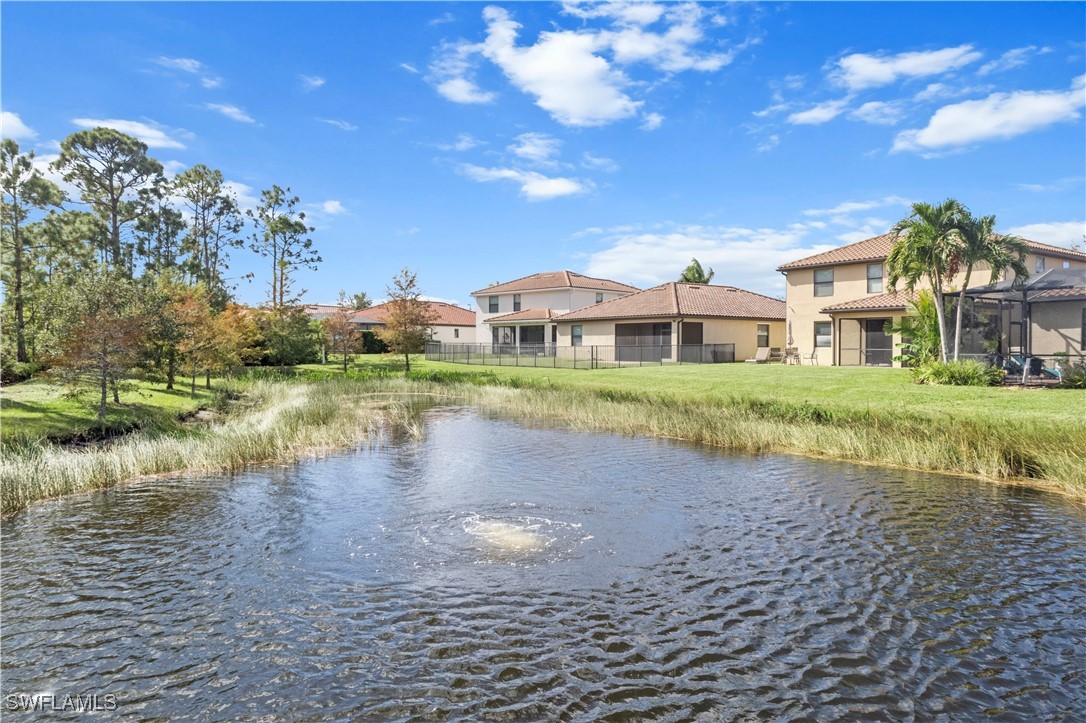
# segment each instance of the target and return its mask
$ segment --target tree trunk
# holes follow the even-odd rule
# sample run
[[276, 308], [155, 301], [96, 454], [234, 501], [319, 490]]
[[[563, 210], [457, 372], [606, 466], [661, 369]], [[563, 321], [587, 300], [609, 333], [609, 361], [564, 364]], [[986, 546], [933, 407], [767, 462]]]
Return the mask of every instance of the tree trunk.
[[15, 312], [17, 355], [17, 362], [28, 362], [25, 337], [24, 304], [22, 285], [23, 259], [23, 250], [19, 235], [19, 229], [17, 221], [13, 224], [12, 233], [12, 238], [14, 246], [14, 286], [13, 290]]
[[118, 387], [116, 378], [111, 375], [110, 378], [110, 385], [112, 390], [112, 394], [114, 403], [119, 405], [120, 403]]
[[955, 330], [953, 354], [953, 360], [958, 361], [961, 345], [962, 325], [965, 296], [964, 291], [969, 288], [969, 282], [972, 270], [972, 266], [967, 266], [961, 290], [959, 293], [956, 314]]
[[101, 371], [100, 386], [100, 400], [97, 418], [100, 426], [104, 426], [106, 415], [106, 409], [108, 389], [108, 373], [104, 365]]
[[405, 372], [409, 372], [410, 370], [410, 364], [409, 353], [405, 351]]
[[196, 374], [195, 369], [191, 376], [191, 381], [190, 394], [193, 398], [197, 395], [195, 393], [196, 385]]
[[176, 355], [175, 351], [171, 350], [168, 355], [167, 362], [167, 381], [166, 390], [174, 390], [174, 385], [176, 373]]
[[345, 375], [348, 368], [348, 358], [346, 345], [343, 350], [343, 371]]
[[940, 359], [944, 364], [948, 359], [948, 353], [947, 336], [945, 320], [945, 311], [943, 291], [937, 288], [934, 292], [936, 303], [936, 310], [939, 329], [940, 345]]
[[119, 199], [114, 197], [111, 201], [111, 253], [113, 257], [114, 264], [116, 268], [121, 268], [124, 263], [122, 256], [120, 240], [119, 217]]
[[205, 372], [205, 389], [211, 389], [211, 376], [210, 371], [208, 368]]

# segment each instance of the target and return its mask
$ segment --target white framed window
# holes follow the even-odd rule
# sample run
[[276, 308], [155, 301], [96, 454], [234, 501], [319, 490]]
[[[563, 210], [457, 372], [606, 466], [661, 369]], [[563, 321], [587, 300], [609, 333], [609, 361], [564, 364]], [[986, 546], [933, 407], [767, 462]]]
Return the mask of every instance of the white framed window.
[[814, 272], [814, 296], [819, 297], [833, 296], [834, 269], [816, 269]]
[[1035, 267], [1036, 273], [1041, 273], [1045, 271], [1045, 257], [1037, 257]]
[[867, 293], [872, 294], [883, 293], [883, 265], [881, 264], [871, 264], [867, 265]]
[[453, 332], [454, 334], [454, 338], [459, 338], [459, 330], [458, 328], [454, 328]]
[[516, 312], [521, 311], [521, 294], [513, 294], [513, 311]]
[[597, 292], [595, 296], [595, 303], [602, 303], [603, 301], [604, 296], [602, 292]]
[[488, 313], [497, 313], [499, 309], [499, 296], [488, 296]]
[[571, 346], [578, 347], [582, 346], [583, 340], [583, 325], [571, 325]]
[[828, 321], [816, 321], [814, 324], [815, 348], [827, 348], [831, 347], [832, 331], [832, 323]]

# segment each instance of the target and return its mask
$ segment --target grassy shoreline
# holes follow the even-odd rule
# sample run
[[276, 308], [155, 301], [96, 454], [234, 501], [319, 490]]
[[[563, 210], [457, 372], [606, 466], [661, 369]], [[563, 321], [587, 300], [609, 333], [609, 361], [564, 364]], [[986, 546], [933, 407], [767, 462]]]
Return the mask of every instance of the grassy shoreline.
[[[221, 419], [200, 427], [152, 425], [99, 450], [71, 450], [35, 441], [8, 442], [0, 471], [3, 481], [0, 514], [8, 514], [37, 500], [113, 485], [133, 478], [167, 473], [236, 471], [252, 464], [288, 461], [350, 447], [373, 438], [391, 423], [419, 432], [409, 410], [412, 397], [455, 400], [504, 417], [549, 421], [576, 430], [669, 438], [754, 453], [787, 453], [966, 476], [1057, 491], [1086, 503], [1086, 424], [1073, 421], [1082, 393], [1039, 392], [1040, 397], [1019, 397], [1017, 416], [992, 404], [965, 418], [946, 412], [959, 402], [960, 390], [937, 394], [943, 405], [920, 405], [899, 399], [880, 407], [826, 394], [769, 393], [752, 385], [702, 386], [698, 390], [651, 383], [655, 375], [617, 376], [618, 384], [593, 372], [573, 371], [562, 377], [505, 373], [436, 364], [421, 365], [410, 377], [373, 364], [359, 365], [347, 379], [327, 367], [301, 371], [301, 380], [239, 382], [231, 386], [244, 394], [242, 402]], [[719, 379], [744, 379], [770, 370], [716, 370]], [[690, 379], [710, 379], [711, 370], [686, 367]], [[894, 379], [881, 378], [875, 382], [889, 386]]]

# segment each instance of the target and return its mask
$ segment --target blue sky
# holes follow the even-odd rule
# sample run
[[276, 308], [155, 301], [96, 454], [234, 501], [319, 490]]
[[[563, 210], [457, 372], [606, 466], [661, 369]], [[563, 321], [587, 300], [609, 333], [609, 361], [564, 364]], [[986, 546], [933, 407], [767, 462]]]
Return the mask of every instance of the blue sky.
[[[48, 161], [62, 138], [81, 127], [109, 125], [141, 137], [171, 173], [200, 162], [222, 171], [246, 205], [273, 183], [291, 187], [305, 205], [324, 264], [298, 276], [309, 301], [331, 301], [340, 289], [381, 297], [390, 277], [404, 265], [416, 270], [428, 296], [467, 304], [474, 289], [535, 272], [564, 268], [644, 286], [675, 279], [693, 255], [716, 270], [716, 282], [782, 295], [780, 263], [883, 232], [907, 213], [908, 202], [956, 197], [978, 214], [997, 214], [1000, 229], [1062, 246], [1081, 242], [1086, 224], [1086, 84], [1086, 6], [1082, 3], [800, 3], [788, 4], [334, 3], [2, 3], [2, 132]], [[248, 251], [236, 251], [231, 272], [258, 276], [237, 289], [240, 300], [258, 303], [265, 295], [263, 264]]]

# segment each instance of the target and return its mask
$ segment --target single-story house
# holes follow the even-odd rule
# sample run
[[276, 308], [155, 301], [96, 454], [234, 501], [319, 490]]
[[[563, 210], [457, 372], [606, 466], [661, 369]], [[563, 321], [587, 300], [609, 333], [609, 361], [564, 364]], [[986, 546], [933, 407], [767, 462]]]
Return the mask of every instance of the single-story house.
[[759, 348], [783, 348], [785, 344], [785, 325], [786, 309], [784, 301], [730, 286], [671, 282], [563, 314], [555, 318], [558, 346], [588, 346], [615, 347], [615, 361], [639, 361], [647, 349], [653, 349], [660, 360], [685, 361], [740, 361], [755, 357]]
[[[435, 318], [435, 322], [430, 327], [430, 340], [445, 343], [475, 343], [475, 313], [468, 309], [444, 302], [426, 301], [427, 305]], [[351, 312], [351, 319], [360, 330], [376, 330], [385, 324], [388, 314], [387, 303], [376, 305], [368, 308]], [[306, 313], [315, 320], [323, 320], [339, 309], [337, 305], [315, 304], [305, 306]]]

